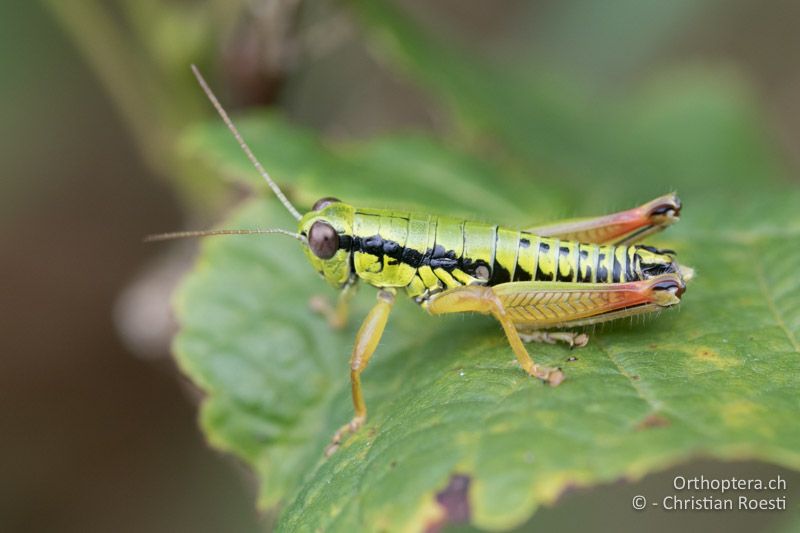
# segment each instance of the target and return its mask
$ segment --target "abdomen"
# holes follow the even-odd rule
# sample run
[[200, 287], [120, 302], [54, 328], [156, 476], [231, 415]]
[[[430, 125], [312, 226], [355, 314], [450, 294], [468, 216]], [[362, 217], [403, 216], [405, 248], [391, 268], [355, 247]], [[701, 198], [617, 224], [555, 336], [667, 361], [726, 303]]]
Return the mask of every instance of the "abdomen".
[[529, 233], [488, 224], [432, 215], [375, 209], [356, 209], [354, 213], [352, 254], [353, 268], [357, 276], [373, 286], [406, 288], [409, 295], [418, 299], [426, 294], [473, 283], [492, 285], [515, 281], [621, 282], [638, 279], [634, 247], [601, 246], [539, 237]]
[[623, 246], [588, 244], [571, 241], [564, 241], [554, 238], [543, 238], [523, 232], [520, 239], [519, 255], [512, 281], [555, 281], [581, 283], [616, 283], [641, 280], [641, 275], [636, 254], [638, 246]]

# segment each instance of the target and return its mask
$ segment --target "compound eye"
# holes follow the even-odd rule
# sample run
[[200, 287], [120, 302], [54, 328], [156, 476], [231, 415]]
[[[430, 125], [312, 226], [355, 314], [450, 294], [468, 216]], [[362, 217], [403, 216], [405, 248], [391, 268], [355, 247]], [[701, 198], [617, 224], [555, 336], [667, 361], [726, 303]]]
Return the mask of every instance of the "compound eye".
[[334, 228], [326, 222], [318, 221], [311, 226], [308, 236], [308, 241], [311, 251], [319, 258], [325, 260], [332, 258], [335, 254], [339, 247], [339, 238]]
[[336, 198], [332, 197], [323, 197], [315, 202], [312, 208], [313, 211], [317, 211], [327, 206], [332, 203], [340, 202], [340, 200]]

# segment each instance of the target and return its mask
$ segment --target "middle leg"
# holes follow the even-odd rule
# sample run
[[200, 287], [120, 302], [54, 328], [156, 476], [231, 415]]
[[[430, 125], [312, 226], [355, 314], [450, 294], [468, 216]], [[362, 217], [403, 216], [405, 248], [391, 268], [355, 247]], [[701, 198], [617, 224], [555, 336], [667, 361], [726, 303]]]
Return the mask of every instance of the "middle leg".
[[349, 314], [349, 304], [356, 292], [358, 286], [355, 281], [351, 281], [340, 291], [335, 306], [330, 303], [327, 298], [321, 295], [313, 296], [309, 302], [309, 306], [313, 312], [320, 314], [325, 318], [332, 329], [342, 329], [346, 326]]
[[588, 336], [584, 333], [561, 331], [552, 332], [539, 330], [527, 329], [518, 329], [519, 335], [522, 341], [526, 343], [536, 342], [539, 343], [554, 344], [559, 341], [567, 344], [571, 347], [582, 347], [586, 345], [588, 341]]

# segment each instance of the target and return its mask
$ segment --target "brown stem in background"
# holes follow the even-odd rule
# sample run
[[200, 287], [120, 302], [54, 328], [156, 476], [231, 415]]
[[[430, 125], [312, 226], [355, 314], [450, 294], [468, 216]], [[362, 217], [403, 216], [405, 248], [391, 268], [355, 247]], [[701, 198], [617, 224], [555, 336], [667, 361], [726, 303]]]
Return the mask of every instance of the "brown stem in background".
[[114, 21], [107, 9], [96, 0], [84, 0], [76, 2], [69, 2], [62, 0], [45, 0], [45, 4], [71, 38], [96, 73], [103, 86], [111, 94], [113, 104], [131, 131], [133, 138], [146, 162], [160, 175], [167, 174], [169, 166], [165, 161], [165, 148], [164, 137], [171, 133], [163, 133], [163, 126], [157, 119], [153, 103], [158, 97], [159, 89], [155, 84], [154, 72], [125, 42], [124, 33]]

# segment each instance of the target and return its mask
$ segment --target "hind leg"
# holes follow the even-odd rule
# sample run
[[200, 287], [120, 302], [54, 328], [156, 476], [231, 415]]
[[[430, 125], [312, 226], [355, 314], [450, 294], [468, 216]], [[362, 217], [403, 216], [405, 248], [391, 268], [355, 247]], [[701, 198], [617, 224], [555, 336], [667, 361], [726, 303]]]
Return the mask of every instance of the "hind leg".
[[477, 312], [485, 314], [491, 314], [502, 326], [511, 347], [520, 365], [525, 372], [546, 382], [555, 387], [563, 381], [563, 374], [560, 369], [544, 367], [535, 363], [528, 353], [512, 320], [501, 301], [490, 287], [474, 285], [454, 288], [435, 295], [423, 305], [431, 315], [468, 312]]
[[503, 327], [510, 345], [523, 369], [528, 373], [555, 386], [565, 379], [560, 369], [543, 367], [535, 363], [524, 346], [518, 329], [530, 330], [531, 340], [564, 340], [573, 335], [572, 342], [584, 342], [586, 338], [567, 332], [545, 333], [537, 330], [572, 325], [585, 325], [655, 311], [678, 304], [685, 288], [683, 281], [677, 274], [666, 274], [644, 281], [610, 284], [577, 284], [566, 282], [511, 282], [492, 287], [476, 285], [457, 287], [434, 295], [422, 305], [432, 314], [475, 312], [492, 315]]
[[641, 241], [644, 237], [660, 231], [679, 220], [681, 203], [679, 199], [674, 193], [662, 196], [638, 207], [609, 215], [560, 221], [545, 225], [529, 228], [525, 230], [542, 237], [557, 237], [561, 239], [572, 240], [588, 243], [624, 245]]

